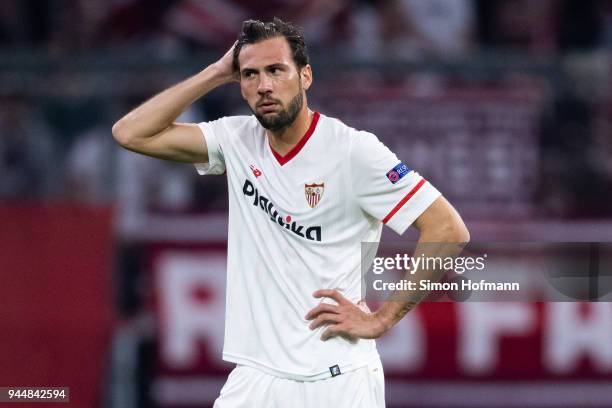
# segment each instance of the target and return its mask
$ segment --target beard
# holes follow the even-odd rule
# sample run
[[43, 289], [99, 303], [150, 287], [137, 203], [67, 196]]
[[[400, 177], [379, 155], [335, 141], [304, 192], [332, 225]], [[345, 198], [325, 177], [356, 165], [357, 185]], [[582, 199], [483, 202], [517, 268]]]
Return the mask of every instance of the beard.
[[300, 90], [290, 101], [286, 109], [282, 109], [277, 113], [269, 115], [264, 115], [260, 114], [255, 110], [251, 108], [251, 110], [261, 125], [266, 129], [275, 132], [282, 130], [292, 125], [297, 117], [303, 106], [303, 93], [300, 85]]

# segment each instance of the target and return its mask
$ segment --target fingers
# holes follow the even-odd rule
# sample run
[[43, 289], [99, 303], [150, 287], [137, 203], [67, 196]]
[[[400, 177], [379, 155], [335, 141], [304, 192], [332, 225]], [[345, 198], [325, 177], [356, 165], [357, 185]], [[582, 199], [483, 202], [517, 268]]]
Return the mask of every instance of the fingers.
[[322, 313], [310, 324], [309, 329], [313, 330], [325, 324], [336, 323], [341, 323], [344, 319], [342, 315], [334, 313]]
[[336, 305], [322, 303], [317, 306], [309, 311], [305, 317], [306, 320], [310, 320], [316, 318], [319, 314], [324, 313], [339, 313], [340, 311], [338, 306]]
[[308, 320], [313, 320], [309, 327], [313, 330], [326, 324], [329, 325], [320, 337], [324, 341], [336, 336], [342, 336], [352, 341], [353, 337], [349, 332], [349, 328], [346, 321], [349, 316], [346, 314], [351, 310], [345, 306], [349, 305], [358, 308], [353, 303], [346, 298], [336, 289], [321, 289], [313, 292], [313, 297], [318, 298], [329, 298], [336, 301], [337, 305], [325, 303], [321, 303], [307, 313], [305, 317]]
[[334, 325], [336, 326], [331, 326], [325, 330], [321, 336], [321, 340], [324, 341], [328, 340], [328, 339], [333, 337], [339, 334], [339, 332], [337, 328], [338, 325]]
[[234, 49], [236, 46], [238, 42], [237, 39], [232, 45], [226, 52], [224, 55], [225, 56], [232, 56], [233, 58], [233, 53]]
[[316, 298], [320, 298], [325, 297], [330, 298], [335, 300], [339, 305], [352, 304], [349, 300], [344, 297], [340, 292], [335, 289], [321, 289], [314, 292], [313, 295]]
[[330, 326], [325, 330], [321, 336], [321, 340], [324, 341], [337, 336], [341, 336], [349, 340], [353, 340], [353, 336], [350, 335], [348, 326], [341, 324], [336, 324]]

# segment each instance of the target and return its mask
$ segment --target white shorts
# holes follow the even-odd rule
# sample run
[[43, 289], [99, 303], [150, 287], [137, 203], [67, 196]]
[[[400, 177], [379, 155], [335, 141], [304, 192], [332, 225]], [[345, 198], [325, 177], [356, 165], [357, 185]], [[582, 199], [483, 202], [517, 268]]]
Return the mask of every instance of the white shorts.
[[257, 369], [243, 365], [238, 365], [230, 374], [226, 383], [221, 390], [220, 395], [215, 402], [213, 408], [284, 408], [288, 407], [301, 408], [384, 408], [384, 375], [381, 361], [377, 360], [369, 365], [356, 370], [323, 380], [313, 381], [299, 381], [281, 378], [267, 374]]

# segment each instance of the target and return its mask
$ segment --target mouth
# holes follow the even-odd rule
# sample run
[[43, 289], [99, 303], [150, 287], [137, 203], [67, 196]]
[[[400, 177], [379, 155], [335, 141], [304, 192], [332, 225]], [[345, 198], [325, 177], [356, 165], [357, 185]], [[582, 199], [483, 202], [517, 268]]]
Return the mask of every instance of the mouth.
[[272, 100], [265, 100], [265, 101], [258, 103], [257, 106], [259, 109], [265, 113], [275, 111], [276, 109], [279, 105], [279, 103]]
[[262, 113], [267, 113], [271, 112], [276, 111], [279, 105], [278, 103], [271, 101], [266, 101], [262, 102], [257, 105], [260, 111], [264, 112]]

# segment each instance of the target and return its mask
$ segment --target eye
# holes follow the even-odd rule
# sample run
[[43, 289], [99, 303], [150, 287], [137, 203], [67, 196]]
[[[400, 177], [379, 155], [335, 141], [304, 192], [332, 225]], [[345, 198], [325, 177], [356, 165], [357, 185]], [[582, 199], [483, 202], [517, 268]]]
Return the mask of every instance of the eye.
[[282, 72], [282, 69], [280, 67], [274, 66], [269, 68], [269, 72], [272, 74], [278, 74]]

